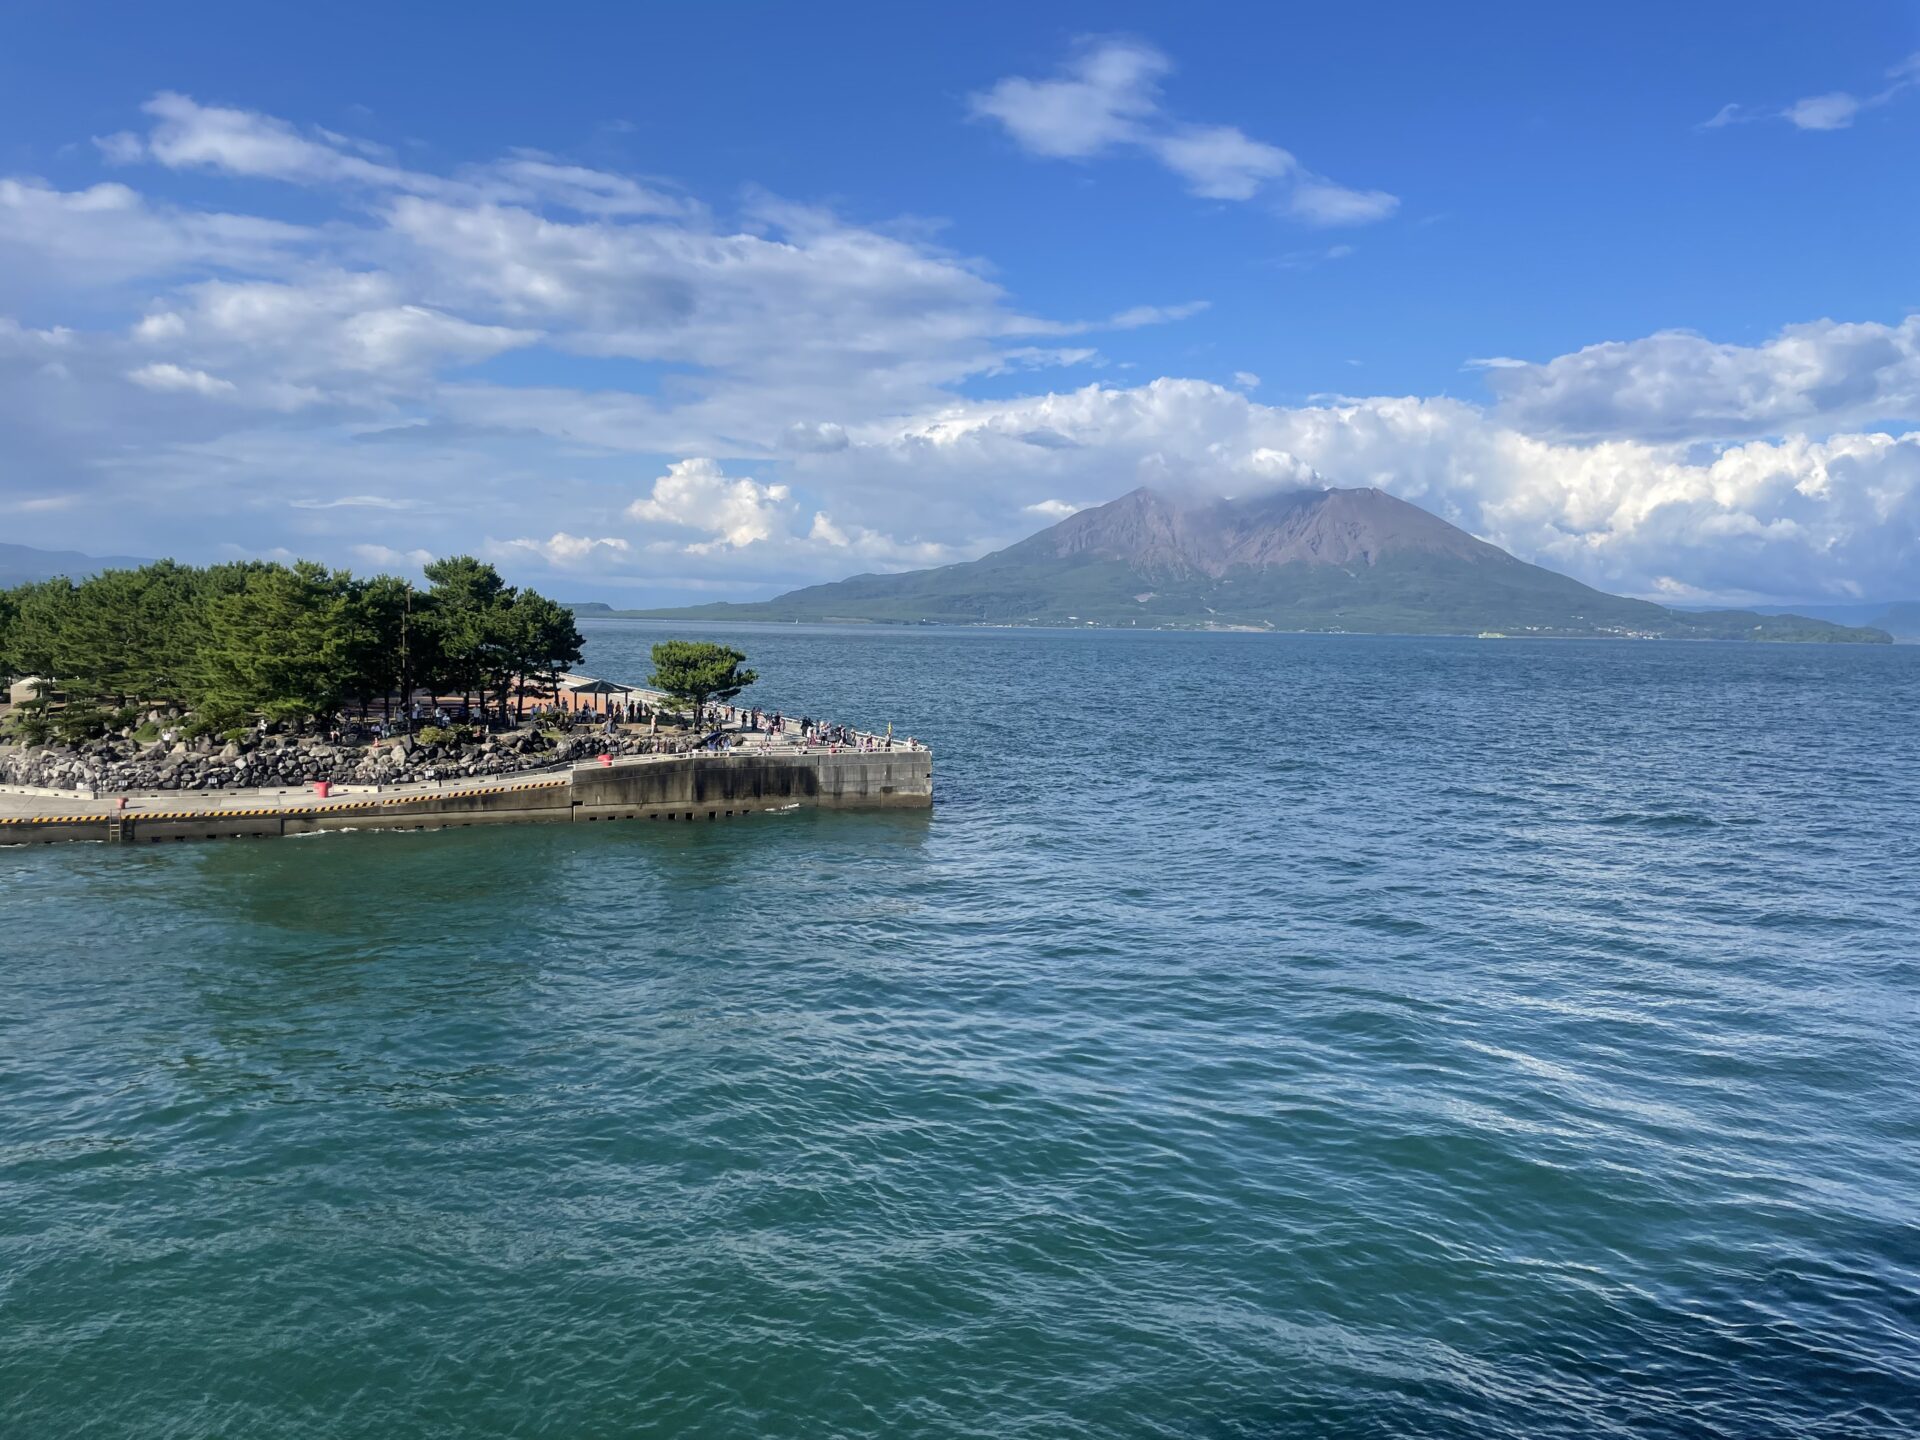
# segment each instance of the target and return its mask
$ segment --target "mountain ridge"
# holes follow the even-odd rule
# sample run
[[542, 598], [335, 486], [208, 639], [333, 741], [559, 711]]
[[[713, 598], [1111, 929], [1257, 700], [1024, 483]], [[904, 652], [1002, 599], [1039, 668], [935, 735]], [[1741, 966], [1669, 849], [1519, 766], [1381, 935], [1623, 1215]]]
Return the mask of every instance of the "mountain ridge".
[[154, 562], [144, 559], [120, 556], [97, 557], [71, 551], [45, 550], [13, 543], [0, 542], [0, 588], [65, 576], [78, 580], [109, 569], [137, 568]]
[[1082, 510], [1017, 543], [973, 561], [889, 575], [867, 574], [795, 590], [769, 601], [612, 612], [648, 618], [1280, 630], [1301, 631], [1888, 642], [1886, 632], [1803, 617], [1739, 611], [1685, 612], [1603, 592], [1509, 554], [1411, 503], [1371, 488], [1278, 491], [1242, 498], [1183, 498], [1143, 486], [1104, 505]]

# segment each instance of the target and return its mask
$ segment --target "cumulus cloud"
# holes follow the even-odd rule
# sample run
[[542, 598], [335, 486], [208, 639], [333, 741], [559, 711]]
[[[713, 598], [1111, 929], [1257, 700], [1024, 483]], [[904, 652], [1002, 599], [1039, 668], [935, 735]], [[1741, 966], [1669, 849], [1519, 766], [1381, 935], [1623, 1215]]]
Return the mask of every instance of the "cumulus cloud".
[[[909, 473], [921, 477], [922, 494], [940, 492], [965, 475], [1003, 487], [1009, 509], [1046, 516], [1025, 498], [1041, 486], [1096, 504], [1135, 484], [1201, 487], [1228, 494], [1299, 485], [1378, 486], [1519, 554], [1611, 589], [1656, 596], [1681, 583], [1713, 597], [1894, 594], [1911, 587], [1920, 562], [1920, 435], [1871, 432], [1753, 441], [1701, 457], [1692, 444], [1625, 439], [1580, 443], [1525, 434], [1478, 407], [1450, 399], [1376, 398], [1297, 408], [1265, 407], [1230, 389], [1197, 381], [1162, 380], [1126, 389], [1093, 386], [1067, 394], [958, 406], [857, 443], [840, 461], [848, 470], [842, 492], [880, 496]], [[1070, 448], [1035, 451], [1018, 438], [1043, 424], [1071, 440]]]
[[1162, 102], [1159, 81], [1172, 70], [1171, 60], [1157, 48], [1134, 39], [1108, 38], [1084, 41], [1052, 77], [1008, 77], [969, 98], [973, 116], [998, 123], [1022, 149], [1045, 158], [1084, 160], [1126, 147], [1147, 155], [1181, 178], [1191, 193], [1209, 199], [1243, 201], [1278, 192], [1281, 212], [1303, 223], [1324, 226], [1367, 224], [1386, 218], [1398, 207], [1398, 198], [1384, 191], [1351, 189], [1305, 169], [1288, 149], [1254, 138], [1232, 125], [1189, 123], [1170, 114]]
[[[1047, 319], [1018, 313], [983, 265], [914, 238], [853, 224], [826, 210], [756, 197], [735, 229], [654, 186], [523, 149], [446, 177], [400, 166], [376, 147], [251, 111], [163, 93], [146, 106], [150, 127], [102, 143], [107, 158], [338, 192], [349, 210], [336, 222], [308, 229], [250, 217], [161, 208], [118, 182], [66, 193], [26, 180], [1, 180], [0, 253], [0, 301], [11, 283], [39, 295], [51, 276], [99, 301], [99, 285], [159, 276], [167, 288], [143, 294], [125, 335], [141, 353], [121, 371], [156, 365], [231, 379], [233, 406], [407, 422], [406, 404], [425, 404], [455, 426], [520, 428], [556, 441], [688, 455], [724, 445], [768, 455], [835, 445], [835, 427], [931, 404], [968, 377], [1095, 360], [1093, 349], [1036, 346], [1036, 338], [1167, 323], [1196, 313], [1205, 302], [1127, 307], [1107, 320]], [[677, 367], [672, 404], [619, 388], [599, 394], [496, 385], [479, 366], [508, 351], [529, 349]]]
[[[474, 550], [516, 567], [720, 594], [968, 558], [1139, 484], [1205, 486], [1230, 494], [1284, 485], [1379, 485], [1532, 559], [1620, 591], [1698, 597], [1911, 594], [1915, 572], [1919, 320], [1811, 321], [1749, 346], [1676, 332], [1606, 342], [1556, 357], [1480, 359], [1490, 402], [1379, 395], [1273, 407], [1252, 399], [1257, 377], [1072, 386], [1033, 377], [1100, 358], [1080, 337], [1190, 318], [1203, 302], [1121, 304], [1095, 319], [1022, 312], [984, 263], [938, 248], [913, 226], [889, 229], [760, 196], [726, 223], [663, 186], [520, 150], [442, 177], [407, 168], [376, 146], [174, 96], [141, 132], [102, 147], [108, 159], [220, 173], [228, 197], [286, 184], [308, 187], [312, 227], [162, 204], [117, 181], [63, 191], [27, 177], [0, 183], [0, 501], [22, 539], [142, 553], [208, 551], [202, 514], [244, 517], [248, 536], [327, 559], [393, 566]], [[1251, 176], [1276, 207], [1327, 182], [1296, 166], [1281, 176], [1257, 142], [1168, 117], [1158, 95], [1166, 67], [1136, 55], [1071, 71], [1090, 92], [1056, 96], [1058, 115], [1018, 87], [1000, 97], [1072, 155], [1128, 147], [1217, 190]], [[33, 295], [32, 326], [6, 314], [12, 292]], [[1180, 166], [1147, 141], [1188, 141]], [[369, 513], [406, 531], [369, 539]]]
[[1823, 321], [1791, 326], [1757, 347], [1721, 343], [1684, 331], [1663, 332], [1638, 340], [1605, 342], [1535, 365], [1505, 357], [1469, 362], [1485, 369], [1503, 418], [1525, 431], [1577, 437], [1628, 435], [1658, 439], [1711, 439], [1776, 434], [1798, 427], [1905, 418], [1920, 414], [1920, 315], [1895, 325]]
[[764, 485], [749, 477], [729, 478], [716, 460], [696, 457], [669, 464], [668, 473], [654, 480], [650, 496], [634, 501], [625, 512], [630, 519], [703, 532], [710, 538], [687, 546], [693, 553], [723, 547], [738, 549], [768, 540], [785, 525], [792, 512], [788, 485]]
[[[836, 574], [855, 561], [897, 569], [946, 563], [966, 556], [963, 548], [932, 541], [900, 538], [869, 525], [836, 520], [825, 510], [815, 511], [808, 522], [789, 485], [763, 484], [749, 476], [730, 477], [716, 460], [699, 456], [668, 465], [668, 473], [654, 481], [649, 495], [630, 504], [625, 513], [628, 520], [677, 532], [674, 538], [652, 542], [649, 551], [694, 557], [726, 566], [749, 558], [763, 565], [805, 573], [811, 566], [826, 565]], [[687, 540], [686, 531], [705, 537]], [[841, 452], [824, 452], [828, 460]]]

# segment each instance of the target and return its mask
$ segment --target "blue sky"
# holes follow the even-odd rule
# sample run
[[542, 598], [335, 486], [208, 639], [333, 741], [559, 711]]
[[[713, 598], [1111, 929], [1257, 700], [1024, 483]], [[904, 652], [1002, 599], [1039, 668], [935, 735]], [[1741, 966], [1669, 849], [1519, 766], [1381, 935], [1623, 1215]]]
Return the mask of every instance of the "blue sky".
[[1381, 484], [1523, 555], [1614, 589], [1682, 600], [1872, 598], [1920, 590], [1920, 332], [1912, 158], [1920, 128], [1920, 6], [1675, 6], [729, 6], [460, 7], [425, 5], [278, 12], [251, 6], [13, 6], [0, 38], [0, 535], [30, 544], [189, 557], [296, 553], [368, 569], [469, 549], [554, 592], [635, 600], [758, 595], [814, 579], [968, 557], [1138, 484]]

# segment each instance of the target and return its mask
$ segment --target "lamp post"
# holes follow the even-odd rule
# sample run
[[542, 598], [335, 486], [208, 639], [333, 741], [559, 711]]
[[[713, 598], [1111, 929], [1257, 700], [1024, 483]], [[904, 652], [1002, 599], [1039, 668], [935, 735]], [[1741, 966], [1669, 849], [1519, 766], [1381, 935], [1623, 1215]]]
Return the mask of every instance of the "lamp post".
[[400, 675], [403, 715], [409, 741], [413, 736], [413, 724], [411, 700], [412, 688], [409, 661], [408, 634], [413, 586], [410, 580], [405, 583], [402, 624], [400, 631]]

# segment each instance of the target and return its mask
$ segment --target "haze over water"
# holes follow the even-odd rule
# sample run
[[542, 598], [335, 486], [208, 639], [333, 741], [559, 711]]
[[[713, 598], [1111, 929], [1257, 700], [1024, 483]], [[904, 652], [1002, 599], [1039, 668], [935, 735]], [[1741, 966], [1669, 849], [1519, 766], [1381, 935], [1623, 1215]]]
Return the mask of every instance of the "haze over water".
[[[1899, 1437], [1920, 1430], [1920, 885], [1920, 648], [787, 628], [714, 631], [750, 653], [763, 705], [910, 733], [936, 746], [932, 816], [789, 813], [729, 824], [548, 827], [130, 849], [0, 850], [0, 1429], [15, 1436], [1542, 1436]], [[586, 625], [592, 672], [639, 682], [660, 627], [608, 621]]]

